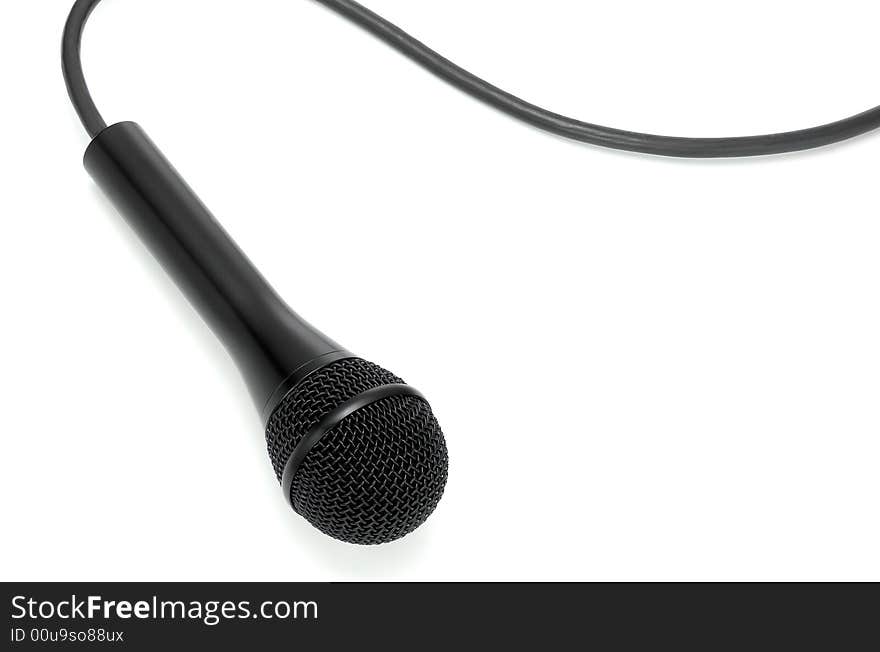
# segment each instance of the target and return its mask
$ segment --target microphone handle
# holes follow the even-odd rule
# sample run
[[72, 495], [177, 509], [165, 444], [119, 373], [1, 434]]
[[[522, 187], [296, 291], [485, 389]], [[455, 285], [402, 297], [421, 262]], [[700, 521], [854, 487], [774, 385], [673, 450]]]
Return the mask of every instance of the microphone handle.
[[242, 373], [264, 425], [286, 394], [312, 372], [338, 359], [354, 356], [304, 321], [286, 305], [140, 127], [132, 122], [122, 122], [106, 128], [95, 137], [85, 153], [84, 162], [87, 170], [226, 347]]

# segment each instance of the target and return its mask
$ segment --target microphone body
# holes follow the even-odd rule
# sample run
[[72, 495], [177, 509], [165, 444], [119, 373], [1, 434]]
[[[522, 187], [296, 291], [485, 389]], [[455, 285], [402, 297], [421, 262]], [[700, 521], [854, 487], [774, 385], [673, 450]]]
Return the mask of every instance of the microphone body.
[[291, 506], [320, 530], [338, 539], [359, 545], [391, 542], [418, 528], [434, 510], [445, 488], [448, 465], [445, 439], [424, 397], [393, 374], [357, 357], [303, 320], [279, 297], [137, 123], [125, 122], [107, 127], [94, 138], [84, 157], [85, 167], [228, 350], [242, 374], [266, 430], [267, 445], [276, 475]]
[[224, 345], [239, 367], [264, 424], [285, 394], [317, 366], [351, 354], [296, 315], [276, 293], [137, 123], [125, 122], [108, 127], [92, 141], [84, 157], [85, 167]]

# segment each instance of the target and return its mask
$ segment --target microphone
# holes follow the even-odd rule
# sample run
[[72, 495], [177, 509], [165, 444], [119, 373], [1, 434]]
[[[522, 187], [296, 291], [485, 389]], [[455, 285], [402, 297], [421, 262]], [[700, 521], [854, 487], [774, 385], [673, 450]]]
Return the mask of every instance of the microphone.
[[87, 147], [84, 166], [228, 350], [242, 374], [265, 427], [267, 448], [276, 475], [290, 506], [323, 533], [347, 543], [366, 545], [383, 544], [402, 538], [422, 525], [438, 506], [448, 478], [448, 457], [444, 435], [425, 398], [401, 379], [377, 365], [355, 356], [300, 318], [280, 298], [144, 132], [136, 123], [122, 122], [101, 130]]

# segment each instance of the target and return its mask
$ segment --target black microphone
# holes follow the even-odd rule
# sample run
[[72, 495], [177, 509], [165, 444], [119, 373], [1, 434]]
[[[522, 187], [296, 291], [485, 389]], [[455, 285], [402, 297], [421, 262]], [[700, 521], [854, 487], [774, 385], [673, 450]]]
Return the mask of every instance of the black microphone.
[[442, 496], [447, 479], [448, 459], [445, 438], [425, 398], [397, 376], [374, 364], [358, 358], [304, 321], [285, 304], [138, 125], [125, 121], [106, 128], [96, 135], [85, 154], [85, 167], [230, 352], [240, 370], [263, 421], [270, 458], [286, 499], [294, 510], [327, 535], [354, 544], [379, 544], [394, 541], [414, 531], [432, 514]]

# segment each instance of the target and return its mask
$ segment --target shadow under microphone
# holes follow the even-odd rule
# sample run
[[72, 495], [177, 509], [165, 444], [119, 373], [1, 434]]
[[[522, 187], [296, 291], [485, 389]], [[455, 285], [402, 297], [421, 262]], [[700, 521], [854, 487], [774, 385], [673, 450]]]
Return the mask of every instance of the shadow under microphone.
[[354, 544], [378, 544], [394, 541], [414, 531], [432, 514], [442, 496], [447, 479], [448, 459], [444, 436], [425, 398], [395, 375], [372, 363], [358, 358], [301, 319], [280, 298], [138, 125], [125, 121], [106, 128], [93, 139], [83, 158], [88, 171], [229, 351], [242, 374], [265, 427], [269, 455], [284, 495], [294, 510], [327, 535]]

